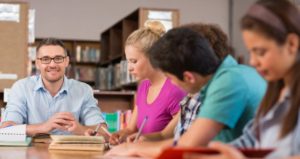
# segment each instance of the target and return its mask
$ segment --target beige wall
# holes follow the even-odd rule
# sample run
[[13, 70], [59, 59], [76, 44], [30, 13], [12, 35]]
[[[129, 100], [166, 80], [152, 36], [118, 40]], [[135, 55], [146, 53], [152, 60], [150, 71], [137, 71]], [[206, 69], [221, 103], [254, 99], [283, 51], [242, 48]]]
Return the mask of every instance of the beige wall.
[[228, 26], [229, 20], [229, 6], [228, 0], [25, 0], [30, 3], [30, 7], [36, 9], [36, 37], [55, 37], [67, 39], [75, 39], [98, 40], [101, 32], [117, 22], [119, 20], [139, 7], [172, 8], [180, 9], [181, 24], [192, 22], [202, 22], [217, 23], [222, 27], [227, 34], [229, 30]]
[[244, 56], [246, 64], [247, 62], [248, 64], [249, 57], [242, 38], [240, 29], [239, 25], [241, 17], [243, 16], [251, 5], [252, 4], [254, 4], [256, 0], [233, 0], [233, 17], [232, 40], [232, 44], [235, 49], [236, 53]]

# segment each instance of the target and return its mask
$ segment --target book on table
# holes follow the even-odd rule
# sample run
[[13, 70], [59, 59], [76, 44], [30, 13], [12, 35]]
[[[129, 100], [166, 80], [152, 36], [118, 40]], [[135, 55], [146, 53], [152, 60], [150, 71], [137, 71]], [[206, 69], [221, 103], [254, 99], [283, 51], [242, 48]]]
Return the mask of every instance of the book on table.
[[89, 136], [69, 135], [50, 135], [51, 139], [52, 139], [50, 144], [49, 147], [50, 150], [75, 150], [94, 151], [103, 151], [108, 148], [108, 144], [105, 141], [104, 137], [102, 136]]
[[32, 142], [35, 143], [49, 143], [47, 144], [51, 143], [51, 141], [50, 134], [40, 133], [42, 134], [36, 134], [36, 135], [32, 137]]
[[[214, 149], [206, 147], [169, 147], [171, 148], [166, 148], [166, 149], [162, 151], [156, 159], [175, 159], [173, 158], [179, 159], [183, 159], [184, 154], [189, 153], [191, 153], [201, 155], [215, 155], [220, 153], [220, 152]], [[238, 149], [242, 154], [248, 158], [263, 158], [265, 157], [274, 150], [273, 148], [261, 149], [251, 148], [245, 149], [239, 148], [241, 149]]]
[[15, 126], [10, 126], [3, 128], [0, 129], [0, 146], [29, 146], [31, 142], [31, 138], [26, 136], [26, 125], [13, 125]]

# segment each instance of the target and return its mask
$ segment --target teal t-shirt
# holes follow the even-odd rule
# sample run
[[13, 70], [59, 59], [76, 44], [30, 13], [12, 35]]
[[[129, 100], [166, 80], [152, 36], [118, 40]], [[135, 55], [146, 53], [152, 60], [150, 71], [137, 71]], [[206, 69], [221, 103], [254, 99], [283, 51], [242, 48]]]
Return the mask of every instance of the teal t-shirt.
[[266, 87], [266, 83], [262, 77], [257, 73], [255, 69], [249, 66], [243, 65], [238, 64], [232, 56], [228, 55], [224, 60], [212, 78], [207, 85], [202, 88], [200, 92], [202, 97], [202, 104], [200, 110], [198, 114], [198, 118], [207, 118], [216, 121], [225, 125], [225, 128], [213, 139], [215, 140], [224, 142], [228, 142], [240, 136], [242, 133], [243, 128], [248, 121], [253, 118], [256, 112], [256, 109], [259, 105], [265, 93]]

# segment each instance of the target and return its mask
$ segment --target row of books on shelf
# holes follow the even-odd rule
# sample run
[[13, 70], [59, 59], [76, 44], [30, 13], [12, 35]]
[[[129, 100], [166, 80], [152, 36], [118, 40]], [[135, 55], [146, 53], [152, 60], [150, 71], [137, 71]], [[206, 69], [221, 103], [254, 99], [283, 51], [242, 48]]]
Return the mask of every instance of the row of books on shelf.
[[[72, 58], [72, 60], [74, 56], [75, 62], [85, 62], [98, 63], [100, 59], [101, 52], [100, 49], [96, 48], [94, 48], [87, 46], [83, 46], [77, 45], [75, 54], [73, 53], [70, 54], [70, 55]], [[29, 46], [28, 49], [28, 56], [29, 60], [34, 61], [36, 58], [36, 46]]]
[[76, 47], [76, 51], [75, 56], [76, 62], [87, 62], [98, 63], [100, 59], [100, 55], [101, 55], [100, 49], [96, 48], [92, 48], [88, 46], [83, 46], [77, 45]]
[[[127, 67], [127, 60], [123, 60], [116, 64], [111, 64], [106, 67], [93, 67], [82, 65], [69, 65], [69, 66], [66, 71], [66, 75], [70, 78], [72, 78], [85, 82], [91, 82], [95, 84], [93, 87], [94, 87], [101, 90], [108, 90], [119, 89], [124, 85], [136, 83], [136, 81], [130, 73], [128, 72]], [[28, 75], [33, 75], [38, 74], [38, 70], [36, 68], [35, 64], [30, 61], [34, 59], [35, 59], [35, 52], [32, 51], [30, 54], [30, 59], [28, 63]]]
[[97, 79], [95, 79], [96, 77], [97, 69], [96, 67], [80, 66], [74, 66], [75, 70], [74, 75], [74, 79], [82, 81], [94, 81]]
[[111, 113], [103, 113], [103, 116], [108, 125], [108, 131], [112, 133], [113, 133], [122, 129], [126, 128], [129, 123], [132, 114], [132, 110], [120, 111], [119, 109], [118, 111]]
[[122, 62], [112, 65], [112, 64], [107, 67], [102, 67], [98, 68], [98, 75], [97, 77], [99, 81], [99, 89], [102, 90], [108, 90], [120, 88], [122, 86], [128, 84], [137, 82], [136, 81], [136, 79], [128, 72], [127, 67], [127, 61], [125, 60], [120, 61]]
[[[67, 74], [72, 76], [74, 79], [86, 82], [95, 82], [96, 86], [95, 87], [101, 90], [108, 90], [117, 89], [129, 83], [135, 83], [136, 81], [129, 73], [127, 70], [127, 61], [124, 60], [119, 63], [112, 65], [112, 64], [107, 67], [97, 67], [99, 68], [94, 67], [84, 66], [73, 66], [73, 71], [71, 66], [67, 71]], [[74, 74], [73, 76], [71, 75]]]

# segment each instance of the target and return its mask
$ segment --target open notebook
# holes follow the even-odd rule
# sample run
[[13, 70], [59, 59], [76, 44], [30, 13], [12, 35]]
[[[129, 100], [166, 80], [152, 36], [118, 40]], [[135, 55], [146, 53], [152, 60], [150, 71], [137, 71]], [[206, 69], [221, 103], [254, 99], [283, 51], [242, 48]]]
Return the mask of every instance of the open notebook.
[[107, 143], [106, 145], [104, 137], [100, 136], [88, 136], [70, 135], [51, 135], [51, 139], [52, 139], [50, 146], [49, 144], [49, 149], [71, 150], [75, 150], [94, 151], [102, 151], [106, 149], [107, 147]]
[[3, 128], [0, 129], [0, 146], [28, 146], [30, 143], [32, 138], [26, 137], [26, 125], [14, 125], [16, 126], [11, 126]]

